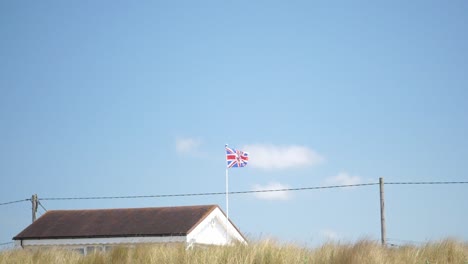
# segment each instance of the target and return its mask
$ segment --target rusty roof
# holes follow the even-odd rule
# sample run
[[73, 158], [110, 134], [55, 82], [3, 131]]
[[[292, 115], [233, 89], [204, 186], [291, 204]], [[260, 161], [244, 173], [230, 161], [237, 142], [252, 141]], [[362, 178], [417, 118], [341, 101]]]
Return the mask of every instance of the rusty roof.
[[83, 210], [50, 210], [12, 239], [14, 240], [27, 239], [68, 238], [122, 237], [147, 236], [182, 236], [186, 235], [215, 209], [219, 207], [216, 205], [203, 205], [199, 206], [164, 207], [152, 208], [105, 209]]

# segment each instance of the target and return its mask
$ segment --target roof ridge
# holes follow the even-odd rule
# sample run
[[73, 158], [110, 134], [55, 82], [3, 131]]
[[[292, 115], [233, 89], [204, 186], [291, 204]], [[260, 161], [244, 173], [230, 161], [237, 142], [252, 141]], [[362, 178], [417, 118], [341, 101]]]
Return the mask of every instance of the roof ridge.
[[137, 207], [117, 208], [100, 208], [80, 209], [51, 209], [46, 212], [64, 212], [83, 211], [96, 211], [115, 210], [119, 210], [148, 209], [154, 209], [175, 208], [188, 208], [193, 207], [191, 208], [198, 207], [219, 207], [218, 205], [214, 204], [209, 204], [205, 205], [191, 205], [175, 206], [171, 206], [151, 207]]

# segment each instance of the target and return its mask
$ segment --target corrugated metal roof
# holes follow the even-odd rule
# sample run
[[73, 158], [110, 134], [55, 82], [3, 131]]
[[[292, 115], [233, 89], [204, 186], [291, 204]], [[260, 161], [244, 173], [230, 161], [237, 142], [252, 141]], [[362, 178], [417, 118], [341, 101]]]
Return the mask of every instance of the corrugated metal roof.
[[102, 209], [88, 210], [50, 210], [12, 239], [14, 240], [27, 239], [76, 238], [109, 237], [136, 236], [172, 236], [185, 235], [200, 222], [211, 212], [219, 206], [216, 205], [204, 205], [200, 206], [163, 207], [155, 208]]

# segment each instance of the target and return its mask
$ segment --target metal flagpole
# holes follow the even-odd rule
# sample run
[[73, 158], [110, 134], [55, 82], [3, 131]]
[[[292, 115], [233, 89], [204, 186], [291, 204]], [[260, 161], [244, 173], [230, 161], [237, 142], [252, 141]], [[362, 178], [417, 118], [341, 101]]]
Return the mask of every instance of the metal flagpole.
[[226, 167], [226, 214], [228, 219], [229, 217], [229, 204], [228, 193], [229, 195], [228, 187], [229, 183], [228, 176], [228, 170]]
[[228, 186], [228, 169], [226, 166], [226, 245], [228, 242], [228, 230], [229, 212], [229, 204], [228, 193], [229, 195]]

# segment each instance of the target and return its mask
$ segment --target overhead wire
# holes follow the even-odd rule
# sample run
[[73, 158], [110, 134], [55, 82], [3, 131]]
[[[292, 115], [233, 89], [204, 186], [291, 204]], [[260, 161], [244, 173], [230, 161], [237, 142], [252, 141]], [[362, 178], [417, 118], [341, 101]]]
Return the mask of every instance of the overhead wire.
[[32, 200], [30, 199], [24, 199], [20, 200], [13, 201], [1, 203], [0, 202], [0, 206], [5, 205], [17, 203], [28, 201]]
[[[41, 198], [41, 200], [84, 200], [107, 199], [124, 199], [147, 198], [160, 198], [175, 197], [198, 196], [204, 196], [225, 195], [226, 192], [207, 192], [203, 193], [196, 193], [174, 194], [145, 195], [121, 196], [105, 196], [83, 197], [51, 197]], [[236, 191], [227, 192], [228, 194], [245, 194], [260, 193], [277, 192], [300, 191], [308, 190], [329, 189], [342, 188], [359, 187], [368, 186], [379, 185], [379, 183], [362, 183], [360, 184], [336, 185], [293, 188], [272, 189], [260, 190]], [[426, 185], [430, 184], [434, 185], [441, 184], [468, 184], [468, 181], [460, 181], [442, 182], [389, 182], [384, 184], [393, 185], [409, 185], [413, 184], [418, 185]]]
[[442, 185], [459, 184], [468, 184], [468, 181], [445, 181], [447, 182], [439, 181], [435, 181], [431, 182], [386, 182], [385, 185]]
[[[204, 196], [225, 195], [227, 192], [205, 192], [203, 193], [193, 193], [171, 194], [142, 195], [116, 196], [101, 196], [79, 197], [50, 197], [40, 198], [41, 201], [48, 200], [92, 200], [115, 199], [125, 199], [148, 198], [159, 198], [176, 197], [199, 196]], [[257, 190], [239, 191], [233, 191], [227, 193], [229, 194], [249, 194], [258, 193], [281, 192], [313, 190], [325, 189], [346, 188], [379, 185], [379, 183], [362, 183], [360, 184], [334, 185], [328, 186], [315, 186], [311, 187], [289, 188]], [[468, 181], [430, 181], [428, 182], [386, 182], [385, 185], [439, 185], [462, 184], [468, 184]], [[2, 203], [0, 205], [5, 205], [27, 201], [31, 201], [31, 199], [24, 199]], [[39, 201], [39, 205], [46, 211], [46, 209]]]
[[[105, 196], [83, 197], [51, 197], [41, 198], [41, 200], [84, 200], [107, 199], [123, 199], [146, 198], [159, 198], [174, 197], [197, 196], [202, 196], [225, 195], [227, 192], [206, 192], [204, 193], [196, 193], [174, 194], [146, 195], [122, 196]], [[321, 186], [309, 187], [293, 188], [271, 189], [260, 190], [238, 191], [233, 191], [227, 193], [229, 194], [246, 194], [257, 193], [276, 192], [299, 191], [307, 190], [328, 189], [341, 188], [358, 187], [376, 185], [380, 183], [364, 183], [362, 184], [336, 185], [330, 186]]]
[[38, 203], [42, 208], [46, 213], [47, 211], [47, 210], [42, 204], [39, 200]]

